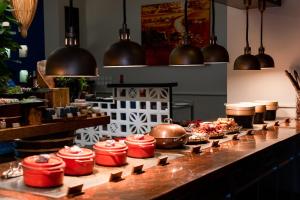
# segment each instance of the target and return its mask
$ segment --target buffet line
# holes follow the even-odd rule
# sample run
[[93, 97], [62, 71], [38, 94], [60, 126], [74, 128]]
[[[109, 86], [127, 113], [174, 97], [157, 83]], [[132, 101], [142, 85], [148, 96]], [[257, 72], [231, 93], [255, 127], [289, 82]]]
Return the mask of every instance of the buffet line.
[[[229, 138], [238, 140], [238, 136], [245, 130], [253, 130], [254, 124], [266, 125], [265, 121], [274, 121], [276, 118], [276, 112], [278, 108], [278, 102], [274, 101], [257, 101], [255, 102], [243, 102], [232, 104], [225, 104], [227, 118], [219, 118], [215, 121], [209, 122], [203, 122], [199, 120], [191, 121], [185, 127], [178, 124], [173, 124], [171, 119], [166, 119], [165, 123], [159, 124], [152, 128], [149, 133], [141, 134], [131, 134], [124, 138], [116, 138], [98, 142], [91, 148], [84, 148], [77, 146], [66, 146], [55, 153], [49, 154], [32, 155], [25, 158], [18, 164], [12, 166], [2, 174], [2, 178], [7, 179], [13, 179], [19, 177], [24, 177], [20, 179], [24, 185], [29, 188], [41, 189], [41, 194], [45, 188], [58, 188], [63, 186], [65, 177], [83, 177], [83, 182], [86, 177], [101, 173], [95, 166], [99, 166], [108, 167], [110, 175], [108, 181], [121, 179], [122, 173], [115, 173], [114, 169], [130, 164], [136, 166], [132, 169], [142, 172], [143, 166], [135, 164], [148, 159], [155, 158], [151, 166], [167, 164], [168, 155], [176, 153], [184, 155], [187, 148], [191, 147], [191, 153], [200, 153], [201, 145], [211, 143], [217, 147], [219, 141], [228, 141], [228, 134], [233, 136]], [[82, 112], [82, 102], [78, 101], [72, 106], [76, 107], [76, 113]], [[160, 154], [161, 150], [156, 149], [174, 150], [167, 154]], [[57, 109], [58, 113], [62, 115], [61, 109]], [[52, 120], [56, 119], [51, 112]], [[96, 113], [101, 112], [97, 110], [90, 113]], [[130, 162], [127, 161], [130, 157]], [[81, 107], [80, 111], [77, 109]]]

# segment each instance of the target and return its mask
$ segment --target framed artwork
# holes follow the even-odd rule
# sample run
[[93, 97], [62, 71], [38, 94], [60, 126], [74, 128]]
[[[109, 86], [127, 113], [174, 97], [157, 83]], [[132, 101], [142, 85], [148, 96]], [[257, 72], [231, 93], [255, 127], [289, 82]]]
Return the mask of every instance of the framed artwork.
[[[148, 5], [143, 5], [141, 11], [142, 39], [142, 44], [146, 51], [147, 65], [168, 65], [169, 61], [169, 55], [173, 48], [182, 43], [182, 37], [184, 33], [184, 1], [178, 1], [174, 2]], [[210, 0], [189, 0], [188, 13], [189, 31], [192, 44], [200, 48], [205, 46], [209, 43], [210, 31]]]

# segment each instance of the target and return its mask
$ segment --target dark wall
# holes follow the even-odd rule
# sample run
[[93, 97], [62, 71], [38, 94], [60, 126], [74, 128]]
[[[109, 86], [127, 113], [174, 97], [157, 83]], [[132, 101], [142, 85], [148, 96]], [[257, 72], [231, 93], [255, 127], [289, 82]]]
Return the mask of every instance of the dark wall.
[[[16, 34], [14, 39], [21, 45], [28, 45], [28, 54], [26, 58], [19, 58], [18, 52], [11, 52], [12, 60], [17, 60], [22, 63], [16, 62], [11, 61], [7, 63], [11, 71], [13, 80], [18, 84], [19, 82], [19, 70], [25, 69], [31, 72], [36, 69], [36, 65], [37, 61], [45, 59], [45, 49], [44, 26], [44, 17], [43, 4], [43, 0], [39, 0], [37, 9], [36, 14], [32, 23], [29, 29], [27, 38], [22, 38], [19, 33]], [[12, 143], [0, 143], [0, 155], [5, 154], [11, 153], [15, 150]], [[15, 27], [16, 33], [19, 28]]]
[[18, 52], [12, 52], [12, 60], [17, 60], [21, 62], [22, 63], [10, 62], [8, 64], [13, 76], [13, 80], [17, 83], [19, 82], [19, 71], [23, 69], [27, 70], [31, 72], [36, 69], [36, 62], [45, 59], [45, 49], [44, 26], [44, 19], [43, 0], [39, 0], [37, 9], [36, 14], [32, 23], [28, 31], [28, 34], [27, 38], [22, 38], [16, 27], [15, 28], [17, 32], [15, 39], [21, 45], [27, 45], [28, 47], [28, 54], [26, 58], [19, 58], [19, 56]]

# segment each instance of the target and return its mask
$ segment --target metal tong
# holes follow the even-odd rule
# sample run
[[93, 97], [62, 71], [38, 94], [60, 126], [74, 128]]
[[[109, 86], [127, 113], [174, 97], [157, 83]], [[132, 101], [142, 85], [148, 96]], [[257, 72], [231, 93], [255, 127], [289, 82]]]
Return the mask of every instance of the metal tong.
[[18, 177], [23, 175], [23, 171], [22, 166], [20, 162], [11, 162], [10, 165], [9, 169], [3, 172], [1, 176], [2, 178], [6, 179]]

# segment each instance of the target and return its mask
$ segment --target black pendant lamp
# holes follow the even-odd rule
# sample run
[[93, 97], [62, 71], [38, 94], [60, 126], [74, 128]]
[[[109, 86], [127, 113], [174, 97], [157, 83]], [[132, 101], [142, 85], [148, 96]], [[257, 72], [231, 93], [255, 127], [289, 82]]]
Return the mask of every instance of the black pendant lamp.
[[215, 34], [215, 1], [213, 0], [211, 0], [211, 8], [212, 16], [211, 33], [210, 44], [203, 49], [204, 63], [209, 64], [215, 64], [228, 63], [229, 61], [229, 56], [227, 50], [222, 46], [217, 44], [217, 38]]
[[260, 65], [259, 60], [255, 56], [251, 54], [251, 48], [249, 45], [248, 33], [249, 31], [249, 8], [251, 4], [251, 0], [244, 0], [244, 1], [246, 8], [246, 46], [244, 49], [244, 54], [238, 57], [235, 61], [234, 66], [234, 70], [260, 70]]
[[73, 25], [72, 15], [73, 5], [73, 0], [70, 0], [69, 13], [69, 27], [65, 37], [65, 47], [56, 50], [50, 54], [47, 60], [46, 67], [46, 75], [56, 77], [92, 77], [97, 76], [97, 64], [95, 59], [93, 55], [88, 51], [84, 49], [79, 47], [75, 35]]
[[172, 66], [203, 66], [204, 60], [203, 55], [201, 49], [194, 46], [190, 44], [190, 39], [188, 25], [188, 12], [187, 14], [188, 6], [188, 2], [189, 1], [185, 0], [184, 14], [185, 26], [185, 31], [183, 39], [183, 44], [173, 49], [169, 57], [169, 65]]
[[260, 43], [259, 54], [255, 56], [259, 59], [261, 69], [271, 69], [275, 67], [275, 64], [273, 59], [270, 55], [266, 54], [265, 53], [265, 49], [263, 45], [263, 14], [266, 8], [266, 1], [264, 0], [259, 0], [259, 10], [261, 14], [261, 22]]
[[105, 68], [114, 67], [141, 67], [146, 65], [145, 52], [143, 48], [137, 43], [130, 40], [130, 31], [127, 27], [126, 16], [126, 0], [123, 0], [123, 25], [121, 29], [119, 31], [120, 40], [112, 45], [106, 52], [103, 59], [103, 63]]

